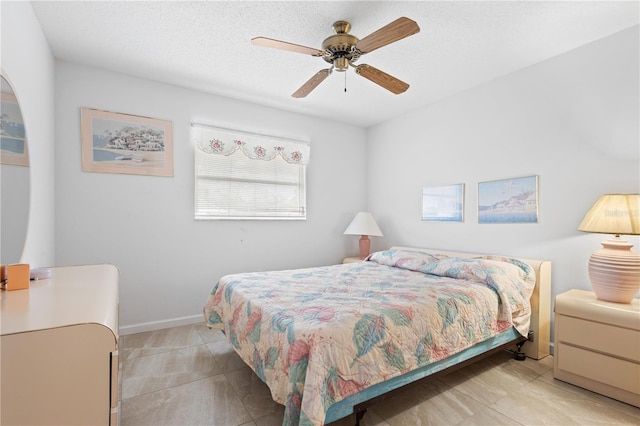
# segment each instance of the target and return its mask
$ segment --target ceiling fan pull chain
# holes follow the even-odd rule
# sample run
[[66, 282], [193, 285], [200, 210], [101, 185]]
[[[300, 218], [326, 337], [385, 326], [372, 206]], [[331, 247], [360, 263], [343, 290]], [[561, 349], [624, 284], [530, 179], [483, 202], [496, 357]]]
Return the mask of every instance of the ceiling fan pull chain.
[[345, 78], [344, 86], [344, 90], [345, 94], [347, 92], [346, 81], [347, 77], [347, 73], [345, 71], [344, 74], [344, 80]]

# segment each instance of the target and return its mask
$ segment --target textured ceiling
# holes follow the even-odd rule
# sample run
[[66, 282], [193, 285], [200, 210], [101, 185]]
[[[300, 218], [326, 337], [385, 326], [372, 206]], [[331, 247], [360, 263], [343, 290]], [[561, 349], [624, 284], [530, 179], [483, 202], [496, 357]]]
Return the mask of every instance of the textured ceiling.
[[[153, 2], [33, 1], [33, 7], [56, 58], [202, 91], [367, 127], [601, 38], [639, 23], [639, 1], [595, 1], [579, 2], [533, 1], [493, 2], [428, 1], [416, 2], [394, 1], [307, 1], [285, 2], [210, 1], [206, 2], [174, 1]], [[331, 34], [334, 20], [349, 20], [352, 25], [351, 33], [361, 38], [401, 16], [406, 16], [417, 22], [421, 29], [419, 33], [365, 55], [358, 62], [372, 65], [410, 84], [408, 91], [400, 95], [394, 95], [352, 72], [332, 74], [305, 99], [294, 99], [290, 95], [314, 74], [328, 65], [321, 58], [251, 45], [251, 37], [264, 36], [316, 48]]]

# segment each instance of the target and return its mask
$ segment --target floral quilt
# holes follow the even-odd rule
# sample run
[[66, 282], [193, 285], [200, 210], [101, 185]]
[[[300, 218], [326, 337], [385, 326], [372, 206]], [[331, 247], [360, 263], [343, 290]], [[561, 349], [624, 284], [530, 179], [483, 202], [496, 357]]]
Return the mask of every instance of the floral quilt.
[[273, 399], [285, 406], [284, 425], [323, 425], [327, 410], [333, 403], [373, 385], [457, 353], [513, 327], [526, 337], [531, 313], [529, 300], [535, 284], [535, 272], [526, 264], [512, 258], [492, 257], [465, 259], [394, 249], [371, 254], [365, 262], [295, 270], [234, 274], [223, 277], [214, 287], [204, 308], [205, 320], [209, 327], [223, 330], [238, 354], [270, 388]]

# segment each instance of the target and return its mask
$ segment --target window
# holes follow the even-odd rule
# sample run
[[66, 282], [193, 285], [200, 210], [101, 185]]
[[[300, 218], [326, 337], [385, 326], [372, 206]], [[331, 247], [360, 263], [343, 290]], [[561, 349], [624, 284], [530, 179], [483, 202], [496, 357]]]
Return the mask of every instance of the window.
[[192, 129], [192, 138], [195, 143], [195, 219], [306, 219], [306, 166], [309, 155], [309, 143], [263, 135], [193, 124]]

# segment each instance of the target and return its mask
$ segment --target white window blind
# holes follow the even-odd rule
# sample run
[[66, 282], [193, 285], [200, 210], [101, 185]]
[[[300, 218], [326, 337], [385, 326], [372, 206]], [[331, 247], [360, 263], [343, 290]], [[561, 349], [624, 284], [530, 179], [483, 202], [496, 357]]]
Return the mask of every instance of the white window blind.
[[192, 124], [192, 136], [196, 146], [195, 153], [195, 219], [306, 219], [306, 166], [309, 154], [309, 144], [305, 142], [295, 141], [243, 132]]

